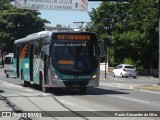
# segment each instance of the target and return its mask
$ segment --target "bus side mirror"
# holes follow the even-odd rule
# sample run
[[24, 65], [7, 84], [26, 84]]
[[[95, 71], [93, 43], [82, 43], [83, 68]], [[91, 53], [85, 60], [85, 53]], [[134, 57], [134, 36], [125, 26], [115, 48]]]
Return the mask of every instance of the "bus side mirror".
[[42, 50], [44, 53], [44, 54], [49, 56], [50, 54], [50, 45], [44, 45], [42, 49]]

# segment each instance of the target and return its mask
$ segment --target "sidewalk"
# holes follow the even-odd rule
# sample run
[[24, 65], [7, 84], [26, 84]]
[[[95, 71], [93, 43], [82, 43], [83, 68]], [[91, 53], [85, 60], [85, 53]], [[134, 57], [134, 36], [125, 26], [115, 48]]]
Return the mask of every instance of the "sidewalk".
[[[5, 111], [13, 111], [13, 110], [9, 105], [9, 101], [6, 99], [7, 98], [2, 95], [4, 92], [1, 88], [0, 86], [0, 116], [2, 116], [2, 112]], [[2, 64], [1, 66], [0, 64], [0, 70], [4, 69], [3, 68]], [[0, 82], [0, 84], [1, 84], [1, 83]], [[1, 119], [1, 118], [0, 117], [0, 119]]]
[[[0, 84], [0, 116], [2, 116], [2, 112], [5, 111], [13, 111], [13, 107], [12, 109], [13, 104], [4, 96], [3, 97], [3, 93], [6, 92], [2, 89], [4, 88], [1, 88], [1, 81]], [[3, 67], [4, 66], [0, 65], [0, 70], [3, 71]], [[2, 87], [3, 87], [3, 86], [2, 85]], [[1, 117], [0, 119], [1, 120]]]
[[[13, 111], [13, 110], [10, 106], [10, 102], [4, 97], [1, 95], [0, 96], [0, 111], [3, 111], [1, 112], [6, 111]], [[0, 93], [5, 92], [2, 90], [0, 90]], [[1, 115], [0, 114], [0, 116], [1, 116]]]
[[22, 118], [22, 120], [24, 119], [22, 117], [12, 117], [12, 113], [18, 113], [18, 111], [16, 111], [16, 107], [15, 106], [12, 102], [2, 95], [1, 96], [1, 92], [3, 94], [4, 91], [3, 90], [2, 91], [0, 87], [0, 120], [20, 120]]
[[[22, 118], [18, 117], [12, 117], [12, 112], [16, 112], [12, 109], [11, 105], [12, 106], [11, 102], [6, 99], [6, 98], [1, 95], [0, 96], [0, 120], [19, 120]], [[0, 94], [4, 91], [0, 90]]]

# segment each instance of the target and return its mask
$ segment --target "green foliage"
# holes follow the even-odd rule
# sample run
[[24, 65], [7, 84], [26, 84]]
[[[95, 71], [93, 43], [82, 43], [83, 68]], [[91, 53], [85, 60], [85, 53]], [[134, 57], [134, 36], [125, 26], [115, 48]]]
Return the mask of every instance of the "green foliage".
[[112, 2], [104, 1], [97, 9], [93, 9], [89, 14], [91, 18], [91, 21], [87, 28], [87, 30], [92, 31], [97, 33], [100, 43], [104, 42], [105, 38], [109, 38], [110, 40], [110, 46], [109, 63], [111, 66], [115, 66], [117, 64], [124, 62], [124, 61], [133, 63], [137, 66], [141, 66], [145, 68], [157, 68], [158, 66], [158, 12], [159, 12], [158, 8], [158, 4], [157, 0], [129, 0], [129, 2], [128, 3], [124, 2]]
[[0, 3], [0, 45], [0, 49], [7, 52], [13, 52], [13, 48], [14, 40], [24, 37], [29, 34], [36, 32], [38, 32], [44, 30], [45, 23], [49, 23], [50, 22], [46, 20], [39, 17], [40, 13], [38, 11], [23, 9], [19, 9], [15, 7], [11, 4], [10, 5], [10, 1], [14, 1], [12, 0], [1, 0]]
[[125, 58], [123, 61], [124, 64], [129, 64], [134, 65], [136, 63], [130, 58]]

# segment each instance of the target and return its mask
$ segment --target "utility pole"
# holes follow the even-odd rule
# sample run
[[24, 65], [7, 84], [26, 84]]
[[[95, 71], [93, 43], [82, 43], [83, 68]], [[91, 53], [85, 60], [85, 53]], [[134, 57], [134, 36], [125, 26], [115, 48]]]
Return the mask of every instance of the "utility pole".
[[109, 39], [108, 38], [104, 40], [104, 44], [105, 58], [105, 78], [107, 78], [107, 74], [108, 62], [108, 47], [107, 49]]
[[159, 73], [159, 80], [158, 85], [160, 85], [160, 10], [159, 10], [160, 8], [160, 0], [157, 0], [157, 7], [159, 11], [158, 12], [159, 22], [159, 71], [158, 69]]
[[160, 85], [160, 15], [159, 17], [159, 70], [158, 68], [159, 74], [159, 80], [158, 85]]

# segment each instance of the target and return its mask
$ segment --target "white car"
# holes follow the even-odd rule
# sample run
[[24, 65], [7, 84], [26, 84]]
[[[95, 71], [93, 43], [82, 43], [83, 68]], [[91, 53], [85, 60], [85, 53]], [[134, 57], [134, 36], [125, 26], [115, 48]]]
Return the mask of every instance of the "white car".
[[130, 77], [136, 78], [137, 76], [136, 68], [132, 65], [126, 64], [121, 64], [117, 66], [113, 71], [113, 77], [118, 76], [122, 77], [120, 78], [127, 77], [125, 78]]
[[14, 54], [12, 53], [7, 54], [9, 55], [5, 55], [4, 60], [4, 71], [6, 75], [6, 79], [7, 78], [13, 74], [13, 60]]

